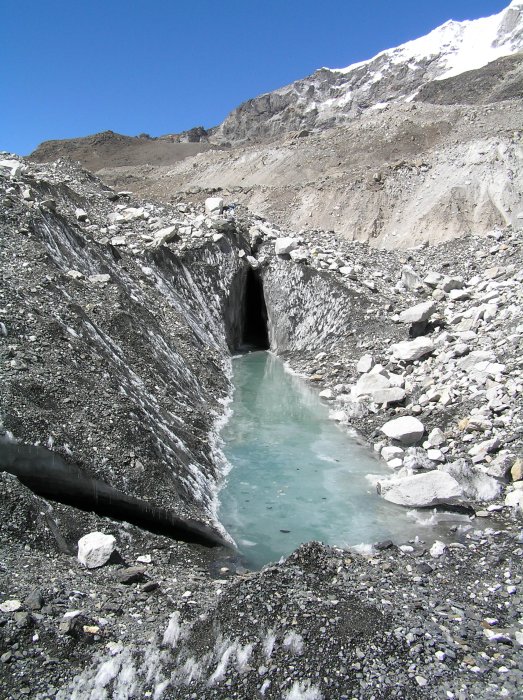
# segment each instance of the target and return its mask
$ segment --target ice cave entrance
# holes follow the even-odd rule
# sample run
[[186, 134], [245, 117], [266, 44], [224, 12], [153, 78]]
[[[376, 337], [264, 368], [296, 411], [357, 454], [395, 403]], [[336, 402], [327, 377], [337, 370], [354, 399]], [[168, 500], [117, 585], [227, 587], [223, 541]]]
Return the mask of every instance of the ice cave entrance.
[[251, 269], [249, 269], [246, 279], [243, 306], [243, 330], [241, 346], [242, 349], [256, 349], [265, 350], [269, 348], [269, 340], [267, 322], [267, 312], [264, 297], [262, 280], [260, 275]]
[[[389, 538], [398, 543], [403, 543], [419, 534], [429, 542], [440, 536], [436, 529], [420, 527], [418, 515], [380, 499], [366, 474], [388, 475], [389, 471], [368, 448], [328, 418], [329, 408], [305, 381], [287, 371], [282, 361], [269, 352], [257, 351], [235, 356], [233, 363], [235, 389], [231, 417], [222, 432], [225, 454], [231, 466], [220, 494], [219, 518], [235, 540], [247, 566], [256, 568], [287, 555], [303, 542], [318, 540], [327, 544], [344, 546], [375, 542]], [[429, 523], [435, 516], [429, 512], [425, 517]]]

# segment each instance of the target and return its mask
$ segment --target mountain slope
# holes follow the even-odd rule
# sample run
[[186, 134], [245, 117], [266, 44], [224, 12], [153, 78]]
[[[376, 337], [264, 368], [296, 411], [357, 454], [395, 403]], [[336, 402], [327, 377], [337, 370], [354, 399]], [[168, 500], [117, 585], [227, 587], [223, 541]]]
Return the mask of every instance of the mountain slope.
[[433, 243], [471, 233], [485, 234], [498, 226], [519, 226], [523, 217], [523, 0], [516, 0], [497, 16], [466, 22], [449, 22], [422, 38], [383, 52], [371, 60], [339, 70], [321, 69], [308, 78], [240, 105], [216, 130], [190, 132], [190, 139], [203, 139], [205, 143], [172, 142], [178, 137], [125, 137], [108, 132], [83, 139], [44, 143], [31, 157], [40, 161], [66, 156], [99, 173], [111, 186], [165, 201], [198, 200], [220, 188], [230, 203], [239, 202], [291, 229], [331, 229], [350, 239], [367, 240], [380, 247], [407, 247], [428, 241]]
[[411, 100], [424, 85], [435, 80], [448, 78], [469, 70], [480, 68], [497, 59], [523, 50], [523, 0], [514, 0], [505, 10], [495, 16], [464, 22], [450, 21], [421, 38], [382, 52], [369, 60], [340, 69], [322, 68], [310, 76], [274, 91], [245, 102], [232, 112], [219, 127], [213, 139], [216, 143], [264, 140], [274, 138], [286, 132], [330, 127], [341, 124], [371, 109], [378, 109], [387, 104]]

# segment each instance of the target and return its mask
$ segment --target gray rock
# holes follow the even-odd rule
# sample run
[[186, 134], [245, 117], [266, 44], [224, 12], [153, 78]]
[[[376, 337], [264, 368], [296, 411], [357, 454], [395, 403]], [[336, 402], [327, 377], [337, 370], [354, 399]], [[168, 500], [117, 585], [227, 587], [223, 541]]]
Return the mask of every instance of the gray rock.
[[435, 272], [429, 272], [423, 280], [426, 285], [432, 288], [435, 288], [443, 278], [442, 274]]
[[441, 282], [440, 286], [443, 291], [448, 293], [452, 290], [462, 289], [464, 285], [464, 281], [460, 278], [454, 277], [447, 277]]
[[155, 232], [153, 244], [156, 246], [159, 246], [165, 243], [171, 242], [180, 239], [177, 230], [177, 225], [173, 225], [161, 229]]
[[463, 371], [467, 372], [471, 370], [480, 362], [494, 359], [494, 353], [491, 351], [483, 351], [480, 350], [471, 352], [465, 357], [458, 361], [457, 368]]
[[411, 507], [430, 507], [441, 504], [456, 504], [464, 494], [459, 484], [451, 475], [436, 470], [415, 475], [378, 482], [378, 493], [386, 500], [396, 504]]
[[141, 566], [133, 566], [118, 570], [116, 575], [119, 581], [124, 584], [127, 585], [134, 583], [142, 582], [145, 578], [146, 567]]
[[430, 354], [434, 351], [435, 347], [432, 341], [425, 337], [418, 337], [411, 341], [403, 341], [392, 346], [392, 354], [396, 359], [406, 361], [413, 361]]
[[451, 476], [459, 483], [463, 497], [469, 499], [477, 501], [487, 501], [492, 500], [499, 495], [501, 488], [500, 483], [495, 479], [481, 472], [477, 471], [472, 467], [462, 458], [451, 463], [438, 466], [438, 470]]
[[96, 274], [88, 277], [89, 281], [95, 284], [104, 284], [110, 281], [111, 278], [109, 274]]
[[404, 266], [401, 272], [401, 276], [400, 280], [402, 285], [408, 290], [415, 290], [422, 286], [422, 280], [412, 267], [408, 266]]
[[42, 594], [40, 590], [35, 589], [25, 598], [24, 603], [25, 607], [31, 610], [40, 610], [44, 606], [45, 602]]
[[400, 321], [406, 323], [417, 323], [427, 321], [437, 309], [435, 303], [431, 301], [427, 301], [406, 309], [399, 314]]

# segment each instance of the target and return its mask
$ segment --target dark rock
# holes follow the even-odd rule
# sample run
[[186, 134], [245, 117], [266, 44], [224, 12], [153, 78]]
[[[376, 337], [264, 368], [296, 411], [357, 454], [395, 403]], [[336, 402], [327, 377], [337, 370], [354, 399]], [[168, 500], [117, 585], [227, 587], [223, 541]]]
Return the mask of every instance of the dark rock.
[[119, 581], [126, 585], [142, 582], [145, 578], [146, 567], [138, 566], [134, 566], [123, 569], [117, 570], [116, 575]]

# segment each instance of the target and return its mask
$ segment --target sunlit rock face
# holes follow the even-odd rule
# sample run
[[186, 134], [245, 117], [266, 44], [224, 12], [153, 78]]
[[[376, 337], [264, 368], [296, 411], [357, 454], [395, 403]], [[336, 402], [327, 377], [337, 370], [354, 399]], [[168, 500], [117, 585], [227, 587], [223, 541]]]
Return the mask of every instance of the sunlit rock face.
[[[465, 22], [448, 21], [425, 36], [380, 53], [368, 60], [339, 69], [321, 68], [311, 75], [288, 85], [245, 102], [232, 112], [213, 134], [213, 141], [232, 141], [271, 139], [290, 131], [322, 129], [345, 123], [372, 109], [384, 109], [388, 104], [410, 102], [424, 86], [460, 75], [465, 72], [479, 69], [491, 62], [523, 50], [523, 5], [513, 2], [503, 12], [493, 16]], [[438, 90], [436, 86], [433, 91], [425, 90], [425, 99]]]

